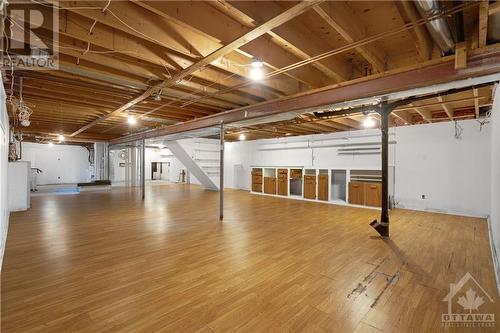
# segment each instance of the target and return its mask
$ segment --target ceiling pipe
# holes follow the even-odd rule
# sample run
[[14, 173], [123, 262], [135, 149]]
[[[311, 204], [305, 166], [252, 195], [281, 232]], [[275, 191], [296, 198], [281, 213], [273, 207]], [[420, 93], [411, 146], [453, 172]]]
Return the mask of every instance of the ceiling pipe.
[[[426, 23], [426, 26], [433, 39], [438, 46], [441, 50], [443, 55], [449, 55], [454, 52], [455, 42], [452, 35], [449, 25], [447, 21], [444, 16]], [[427, 17], [439, 14], [443, 11], [440, 6], [438, 0], [414, 0], [417, 9], [422, 17]]]
[[500, 11], [498, 11], [488, 16], [490, 17], [488, 19], [487, 35], [487, 39], [489, 43], [495, 43], [500, 42]]

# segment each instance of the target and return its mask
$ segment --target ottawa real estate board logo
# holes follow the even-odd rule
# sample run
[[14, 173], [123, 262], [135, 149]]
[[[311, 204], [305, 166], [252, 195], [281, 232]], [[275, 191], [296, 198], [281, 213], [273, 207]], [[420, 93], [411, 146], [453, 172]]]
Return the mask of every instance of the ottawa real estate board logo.
[[447, 313], [442, 313], [442, 322], [443, 326], [454, 327], [474, 327], [478, 328], [495, 327], [495, 314], [489, 309], [493, 309], [494, 303], [493, 299], [470, 273], [466, 273], [457, 283], [451, 283], [449, 292], [442, 301], [447, 303]]
[[2, 15], [4, 19], [4, 31], [1, 40], [1, 58], [2, 70], [51, 70], [58, 69], [59, 21], [59, 14], [57, 6], [57, 2], [44, 2], [44, 0], [29, 1], [23, 0], [14, 0], [4, 1], [0, 0]]

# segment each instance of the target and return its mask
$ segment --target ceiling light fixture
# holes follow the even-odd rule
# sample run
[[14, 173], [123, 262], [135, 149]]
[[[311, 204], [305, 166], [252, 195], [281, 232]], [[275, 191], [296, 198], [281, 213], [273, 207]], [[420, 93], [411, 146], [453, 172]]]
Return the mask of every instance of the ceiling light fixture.
[[156, 94], [154, 97], [154, 100], [157, 101], [161, 101], [162, 97], [161, 99], [162, 90], [160, 89]]
[[244, 141], [246, 139], [246, 135], [244, 133], [240, 133], [239, 135], [239, 139], [240, 141]]
[[136, 117], [133, 115], [129, 115], [127, 121], [129, 124], [130, 125], [135, 125], [137, 122]]
[[263, 66], [263, 64], [261, 60], [257, 58], [254, 58], [251, 63], [251, 69], [249, 74], [251, 79], [255, 81], [259, 81], [260, 80], [264, 77], [264, 73], [262, 68]]
[[58, 135], [58, 140], [59, 142], [63, 142], [65, 139], [63, 135], [61, 134]]
[[48, 144], [49, 147], [53, 147], [53, 145], [54, 145], [52, 141], [51, 140]]
[[363, 126], [366, 128], [370, 128], [375, 126], [375, 122], [373, 118], [371, 117], [366, 117], [364, 121], [363, 122]]

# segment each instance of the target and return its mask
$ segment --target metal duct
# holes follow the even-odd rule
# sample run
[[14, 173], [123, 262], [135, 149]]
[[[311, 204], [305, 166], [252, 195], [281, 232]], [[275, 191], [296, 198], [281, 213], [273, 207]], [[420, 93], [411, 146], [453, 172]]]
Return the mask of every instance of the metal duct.
[[497, 12], [489, 16], [488, 20], [487, 37], [488, 42], [493, 43], [499, 42], [500, 40], [500, 12]]
[[[443, 54], [449, 54], [453, 53], [454, 48], [455, 44], [448, 22], [445, 18], [441, 17], [441, 18], [433, 20], [425, 24], [432, 37], [441, 50]], [[436, 15], [441, 13], [442, 11], [437, 0], [415, 0], [414, 2], [419, 12], [422, 17], [426, 17]]]

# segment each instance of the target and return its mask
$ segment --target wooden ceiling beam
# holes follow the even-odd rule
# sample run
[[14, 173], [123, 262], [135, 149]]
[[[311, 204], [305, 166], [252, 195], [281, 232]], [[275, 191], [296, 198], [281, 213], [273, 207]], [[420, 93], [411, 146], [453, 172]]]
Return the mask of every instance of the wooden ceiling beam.
[[215, 60], [227, 54], [257, 38], [268, 31], [299, 15], [321, 1], [319, 0], [313, 0], [315, 1], [301, 2], [272, 19], [253, 29], [226, 45], [209, 54], [191, 66], [181, 71], [165, 81], [150, 88], [140, 96], [132, 100], [103, 117], [99, 118], [71, 134], [72, 137], [90, 128], [96, 124], [110, 116], [124, 111], [147, 98], [160, 89], [166, 88], [172, 85], [193, 73], [201, 69]]
[[433, 60], [426, 63], [374, 75], [339, 85], [334, 85], [322, 89], [242, 108], [187, 122], [170, 126], [153, 131], [115, 139], [114, 143], [131, 141], [143, 138], [149, 138], [176, 133], [213, 126], [215, 126], [221, 122], [229, 123], [289, 112], [303, 110], [373, 96], [385, 95], [392, 92], [403, 91], [432, 85], [460, 80], [497, 73], [500, 71], [500, 50], [498, 46], [490, 46], [486, 48], [473, 50], [470, 54], [467, 71], [454, 69], [454, 56], [443, 57], [438, 60]]
[[[219, 41], [220, 45], [227, 44], [239, 36], [252, 30], [255, 26], [248, 26], [232, 17], [224, 14], [216, 10], [206, 2], [198, 1], [191, 2], [185, 1], [142, 1], [132, 0], [137, 4], [169, 20], [204, 33], [211, 38]], [[261, 58], [266, 66], [272, 70], [279, 69], [302, 60], [297, 57], [274, 42], [269, 38], [262, 37], [255, 39], [251, 42], [241, 46], [236, 51], [251, 57], [256, 57]], [[320, 87], [330, 83], [330, 79], [315, 68], [310, 65], [282, 74], [297, 80], [310, 87]], [[204, 19], [200, 19], [200, 12], [204, 14]]]
[[[426, 61], [432, 58], [434, 43], [428, 31], [425, 26], [418, 26], [409, 32], [414, 35], [415, 45], [421, 59], [421, 60]], [[405, 24], [416, 21], [421, 18], [412, 1], [401, 1], [395, 0], [394, 3], [398, 10]]]
[[479, 106], [479, 96], [478, 89], [476, 88], [473, 89], [474, 103], [475, 117], [478, 118], [479, 118], [480, 109]]
[[479, 35], [478, 40], [478, 47], [482, 47], [486, 46], [487, 40], [488, 21], [488, 17], [489, 1], [487, 0], [482, 0], [480, 1], [479, 10], [479, 18], [478, 23], [479, 27], [478, 31]]
[[[337, 1], [329, 1], [313, 7], [314, 9], [319, 16], [344, 38], [348, 43], [352, 43], [356, 41], [361, 40], [367, 37], [364, 31], [366, 30], [359, 18], [353, 13], [345, 2]], [[388, 58], [384, 51], [375, 43], [371, 43], [358, 47], [355, 49], [367, 62], [371, 64], [374, 70], [378, 72], [384, 72], [387, 68], [387, 62]]]
[[398, 118], [402, 120], [405, 125], [410, 124], [410, 125], [413, 124], [413, 118], [411, 114], [407, 111], [393, 111], [392, 114], [396, 116]]
[[[328, 51], [328, 47], [324, 48], [325, 42], [311, 31], [297, 19], [292, 22], [284, 24], [268, 32], [270, 36], [277, 40], [279, 44], [283, 45], [298, 57], [305, 59], [318, 54]], [[235, 1], [231, 5], [253, 20], [254, 24], [259, 25], [282, 12], [283, 8], [276, 2], [263, 2], [256, 6], [253, 2]], [[350, 70], [348, 62], [343, 55], [338, 55], [326, 58], [318, 62], [313, 63], [314, 67], [336, 82], [347, 81], [350, 77]]]
[[446, 102], [442, 96], [438, 96], [437, 98], [440, 103], [441, 106], [447, 115], [450, 121], [451, 120], [454, 118], [454, 112], [452, 107], [448, 104]]

